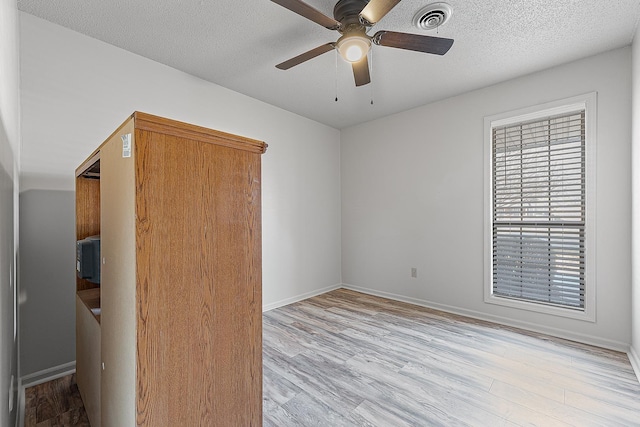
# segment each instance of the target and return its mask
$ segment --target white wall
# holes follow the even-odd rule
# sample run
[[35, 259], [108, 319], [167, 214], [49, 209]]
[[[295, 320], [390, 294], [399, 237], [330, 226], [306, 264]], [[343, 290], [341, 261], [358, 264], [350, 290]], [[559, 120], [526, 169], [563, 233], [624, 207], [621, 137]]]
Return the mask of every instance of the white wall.
[[18, 19], [16, 2], [11, 0], [0, 0], [0, 406], [0, 426], [11, 426], [16, 424], [17, 405], [18, 351], [16, 328], [16, 282], [17, 220], [18, 171], [20, 148], [20, 122], [18, 28]]
[[[330, 288], [340, 282], [342, 249], [342, 282], [368, 291], [620, 349], [626, 348], [631, 341], [631, 261], [630, 256], [631, 50], [627, 47], [347, 129], [342, 132], [268, 105], [26, 14], [20, 14], [21, 30], [23, 152], [21, 189], [72, 190], [74, 168], [135, 109], [267, 141], [269, 148], [263, 159], [263, 274], [264, 306], [271, 307]], [[598, 261], [597, 266], [598, 299], [596, 324], [484, 304], [483, 299], [483, 117], [592, 91], [598, 91], [597, 228]], [[39, 297], [36, 284], [24, 295], [26, 299]], [[635, 316], [634, 344], [638, 348], [640, 329]], [[74, 326], [68, 323], [59, 334], [74, 334]], [[410, 279], [410, 267], [418, 267], [418, 279]], [[56, 313], [31, 320], [44, 323]], [[54, 215], [43, 210], [40, 215]]]
[[[631, 337], [630, 272], [630, 227], [631, 53], [630, 48], [623, 48], [445, 100], [347, 129], [342, 131], [342, 275], [344, 283], [366, 291], [432, 306], [622, 350], [628, 349]], [[484, 215], [483, 184], [483, 117], [586, 93], [598, 92], [597, 155], [597, 266], [597, 321], [593, 323], [529, 312], [483, 303], [483, 219]], [[410, 267], [418, 267], [418, 279], [410, 278]]]
[[[341, 281], [339, 131], [210, 83], [27, 14], [21, 13], [22, 123], [23, 148], [21, 189], [72, 190], [74, 169], [135, 110], [142, 111], [265, 141], [269, 146], [263, 158], [263, 305], [270, 307], [338, 285]], [[27, 300], [39, 297], [37, 287], [48, 284], [28, 284]], [[66, 326], [59, 334], [75, 334], [73, 324]], [[44, 323], [55, 312], [34, 321]], [[67, 280], [73, 281], [73, 264]], [[74, 218], [57, 218], [62, 223]], [[56, 215], [44, 210], [40, 215]], [[68, 247], [66, 240], [59, 247]]]
[[632, 185], [633, 193], [632, 201], [633, 205], [632, 214], [632, 337], [630, 357], [638, 378], [640, 379], [640, 24], [635, 35], [632, 50], [633, 63], [632, 68], [632, 100], [633, 104], [632, 111], [633, 134], [632, 139]]

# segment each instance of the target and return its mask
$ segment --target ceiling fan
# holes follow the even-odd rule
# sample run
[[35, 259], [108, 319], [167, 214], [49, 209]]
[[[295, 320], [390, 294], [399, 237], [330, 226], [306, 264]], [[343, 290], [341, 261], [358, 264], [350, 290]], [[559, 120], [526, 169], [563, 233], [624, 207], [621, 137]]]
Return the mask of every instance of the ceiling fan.
[[333, 14], [335, 18], [331, 18], [316, 9], [300, 0], [271, 0], [274, 2], [312, 21], [329, 29], [338, 31], [342, 36], [335, 42], [331, 42], [317, 47], [281, 63], [275, 66], [279, 69], [286, 70], [332, 50], [336, 49], [344, 59], [352, 64], [356, 87], [370, 83], [369, 66], [367, 56], [372, 44], [440, 55], [444, 55], [451, 47], [453, 43], [452, 39], [443, 38], [389, 31], [379, 31], [372, 36], [367, 35], [368, 30], [398, 4], [401, 0], [340, 0], [335, 4]]

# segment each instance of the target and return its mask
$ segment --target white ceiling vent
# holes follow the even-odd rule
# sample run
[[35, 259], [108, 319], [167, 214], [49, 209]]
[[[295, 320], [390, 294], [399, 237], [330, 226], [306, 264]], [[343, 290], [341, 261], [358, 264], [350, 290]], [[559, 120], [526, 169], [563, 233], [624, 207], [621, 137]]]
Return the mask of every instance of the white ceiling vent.
[[413, 25], [422, 30], [430, 30], [438, 28], [448, 21], [452, 14], [452, 9], [449, 4], [442, 2], [438, 2], [426, 6], [418, 11], [413, 18]]

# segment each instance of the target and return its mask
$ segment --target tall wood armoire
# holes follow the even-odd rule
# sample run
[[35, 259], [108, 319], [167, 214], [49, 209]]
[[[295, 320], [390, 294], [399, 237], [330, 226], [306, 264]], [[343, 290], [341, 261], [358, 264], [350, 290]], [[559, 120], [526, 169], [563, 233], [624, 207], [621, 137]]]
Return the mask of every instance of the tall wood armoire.
[[266, 149], [265, 143], [138, 112], [129, 117], [76, 171], [76, 207], [77, 239], [100, 235], [100, 284], [78, 278], [76, 302], [77, 330], [77, 380], [92, 426], [115, 427], [138, 426], [261, 426], [262, 420], [261, 227], [261, 155]]

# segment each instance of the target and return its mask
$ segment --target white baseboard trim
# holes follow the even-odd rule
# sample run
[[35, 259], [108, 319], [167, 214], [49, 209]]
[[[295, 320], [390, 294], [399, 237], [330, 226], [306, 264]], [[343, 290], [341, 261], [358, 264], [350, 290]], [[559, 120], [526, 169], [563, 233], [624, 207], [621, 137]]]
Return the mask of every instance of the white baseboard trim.
[[301, 294], [288, 298], [275, 302], [263, 305], [262, 311], [264, 312], [268, 311], [287, 305], [310, 298], [319, 295], [341, 288], [344, 285], [340, 284], [337, 284], [302, 294]]
[[68, 363], [43, 370], [30, 374], [21, 377], [21, 385], [24, 389], [46, 382], [71, 374], [75, 372], [77, 362], [73, 361]]
[[627, 343], [602, 338], [590, 335], [577, 333], [561, 329], [549, 327], [532, 323], [504, 317], [447, 305], [436, 303], [429, 301], [371, 289], [347, 284], [342, 284], [343, 288], [359, 292], [433, 309], [477, 319], [544, 334], [578, 342], [625, 353], [629, 352], [629, 344]]
[[629, 352], [628, 351], [628, 356], [637, 378], [640, 382], [640, 356], [633, 346], [631, 346]]

